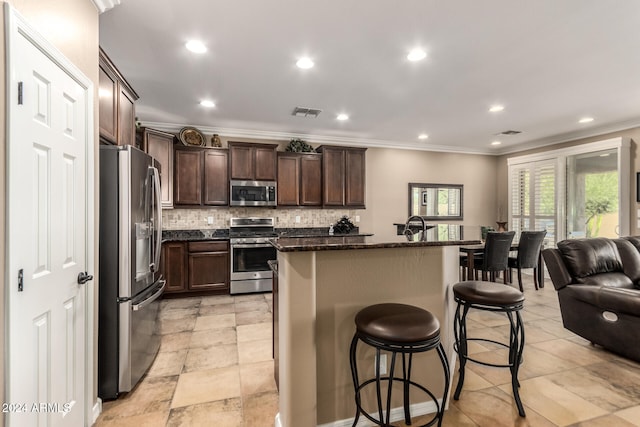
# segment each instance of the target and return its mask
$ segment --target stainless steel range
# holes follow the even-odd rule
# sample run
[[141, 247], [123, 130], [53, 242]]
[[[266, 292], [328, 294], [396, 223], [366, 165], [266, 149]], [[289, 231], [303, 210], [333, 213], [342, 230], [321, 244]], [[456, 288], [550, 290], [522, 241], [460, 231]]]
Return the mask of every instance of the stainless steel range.
[[235, 294], [272, 291], [272, 273], [267, 261], [277, 259], [276, 249], [267, 241], [271, 238], [277, 237], [274, 227], [274, 218], [258, 218], [252, 217], [250, 218], [231, 218], [229, 232], [231, 256], [230, 293]]

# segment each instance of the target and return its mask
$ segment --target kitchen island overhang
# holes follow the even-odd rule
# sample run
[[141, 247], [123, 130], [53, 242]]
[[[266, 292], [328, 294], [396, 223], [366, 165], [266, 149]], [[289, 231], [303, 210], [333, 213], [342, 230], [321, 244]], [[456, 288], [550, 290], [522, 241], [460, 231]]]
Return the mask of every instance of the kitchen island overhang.
[[[349, 346], [355, 330], [354, 319], [356, 313], [366, 306], [383, 302], [394, 302], [414, 305], [431, 311], [441, 322], [441, 339], [451, 366], [455, 366], [455, 353], [453, 349], [453, 317], [455, 308], [450, 287], [459, 281], [459, 256], [458, 245], [477, 244], [480, 240], [409, 241], [403, 236], [385, 239], [374, 236], [347, 236], [340, 238], [282, 238], [271, 242], [278, 251], [279, 361], [280, 383], [280, 411], [276, 419], [277, 427], [347, 425], [355, 414], [354, 393], [349, 361]], [[444, 381], [441, 365], [436, 353], [429, 352], [415, 356], [412, 378], [424, 385], [441, 400]], [[358, 351], [358, 364], [362, 377], [373, 376], [375, 350], [363, 345]], [[416, 400], [412, 399], [412, 416], [436, 411], [435, 405], [425, 396], [415, 393]], [[392, 408], [401, 408], [401, 389], [394, 386]], [[373, 393], [364, 393], [364, 408], [374, 408]], [[402, 418], [402, 408], [397, 416]]]

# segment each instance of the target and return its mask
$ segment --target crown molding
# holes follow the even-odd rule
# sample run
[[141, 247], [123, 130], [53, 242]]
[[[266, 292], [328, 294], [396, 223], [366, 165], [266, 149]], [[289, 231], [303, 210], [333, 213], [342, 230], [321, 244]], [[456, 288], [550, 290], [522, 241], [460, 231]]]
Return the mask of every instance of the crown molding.
[[[229, 138], [243, 138], [286, 141], [295, 138], [300, 138], [310, 143], [344, 146], [352, 146], [372, 148], [388, 148], [408, 150], [496, 156], [506, 155], [577, 140], [640, 127], [640, 118], [633, 119], [595, 127], [583, 130], [556, 135], [520, 143], [512, 147], [497, 149], [465, 148], [452, 146], [432, 145], [425, 143], [418, 145], [403, 141], [379, 140], [360, 137], [341, 137], [312, 134], [306, 134], [272, 131], [192, 125], [205, 134], [216, 134]], [[167, 132], [177, 134], [186, 125], [173, 123], [140, 121], [140, 125]]]
[[100, 13], [102, 13], [113, 8], [121, 3], [121, 0], [92, 0], [92, 1]]
[[[495, 151], [488, 151], [484, 149], [463, 148], [450, 146], [428, 145], [421, 143], [421, 145], [415, 145], [402, 141], [393, 141], [354, 137], [336, 137], [332, 136], [270, 131], [191, 125], [187, 125], [195, 127], [205, 134], [217, 134], [226, 138], [243, 138], [287, 141], [293, 138], [300, 138], [310, 143], [373, 148], [389, 148], [420, 151], [428, 151], [461, 154], [492, 155], [498, 155]], [[177, 134], [186, 125], [182, 124], [159, 122], [140, 121], [140, 125], [146, 127]]]
[[622, 131], [638, 127], [640, 127], [640, 117], [632, 119], [605, 125], [598, 126], [583, 130], [565, 133], [529, 141], [522, 143], [512, 147], [502, 149], [495, 152], [496, 155], [502, 155], [518, 153], [525, 151], [582, 139], [604, 135], [609, 133]]

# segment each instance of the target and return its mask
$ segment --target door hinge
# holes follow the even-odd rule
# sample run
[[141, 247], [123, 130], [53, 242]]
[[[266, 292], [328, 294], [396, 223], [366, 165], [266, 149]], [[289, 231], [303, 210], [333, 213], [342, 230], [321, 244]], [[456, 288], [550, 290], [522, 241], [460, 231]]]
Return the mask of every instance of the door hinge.
[[22, 292], [24, 283], [23, 282], [23, 278], [24, 274], [23, 273], [23, 269], [21, 269], [19, 270], [18, 279], [18, 292]]
[[18, 82], [18, 105], [22, 105], [23, 103], [23, 82]]

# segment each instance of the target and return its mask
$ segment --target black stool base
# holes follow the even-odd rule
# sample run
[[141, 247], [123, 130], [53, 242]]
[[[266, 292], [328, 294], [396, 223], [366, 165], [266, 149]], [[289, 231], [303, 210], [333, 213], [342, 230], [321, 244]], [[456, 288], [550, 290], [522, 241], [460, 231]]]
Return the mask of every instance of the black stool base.
[[[431, 420], [420, 427], [432, 426], [436, 423], [441, 426], [449, 388], [450, 368], [443, 348], [438, 336], [430, 341], [408, 345], [397, 345], [383, 342], [367, 335], [357, 332], [352, 339], [350, 351], [350, 361], [355, 393], [356, 413], [353, 424], [355, 427], [361, 414], [376, 425], [385, 427], [390, 425], [391, 400], [392, 382], [397, 381], [403, 383], [404, 413], [405, 423], [411, 426], [410, 404], [409, 397], [411, 386], [415, 387], [427, 394], [436, 406], [436, 412]], [[410, 379], [413, 353], [423, 352], [436, 349], [442, 363], [445, 375], [445, 388], [442, 402], [438, 403], [436, 396], [422, 385], [416, 383]], [[358, 340], [376, 348], [376, 376], [359, 384], [356, 359], [356, 352]], [[365, 387], [374, 384], [376, 388], [378, 416], [377, 420], [363, 409], [361, 403], [361, 392]], [[391, 360], [388, 376], [380, 376], [380, 350], [391, 352]], [[402, 377], [394, 376], [396, 357], [398, 353], [402, 355]], [[385, 381], [388, 386], [386, 404], [386, 411], [383, 411], [381, 385]]]
[[[520, 416], [527, 417], [519, 393], [518, 371], [521, 363], [525, 340], [524, 335], [524, 328], [520, 312], [523, 307], [522, 303], [502, 307], [473, 304], [456, 297], [457, 307], [454, 319], [454, 334], [455, 338], [454, 349], [459, 357], [459, 376], [457, 385], [453, 396], [454, 400], [459, 400], [465, 377], [465, 364], [469, 361], [487, 366], [509, 368], [511, 372], [513, 396]], [[510, 336], [508, 344], [488, 339], [467, 337], [466, 320], [468, 312], [472, 308], [488, 311], [502, 312], [507, 315], [510, 325]], [[481, 361], [468, 356], [467, 341], [489, 342], [503, 346], [509, 349], [508, 363], [504, 364], [496, 364]]]

